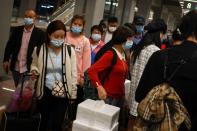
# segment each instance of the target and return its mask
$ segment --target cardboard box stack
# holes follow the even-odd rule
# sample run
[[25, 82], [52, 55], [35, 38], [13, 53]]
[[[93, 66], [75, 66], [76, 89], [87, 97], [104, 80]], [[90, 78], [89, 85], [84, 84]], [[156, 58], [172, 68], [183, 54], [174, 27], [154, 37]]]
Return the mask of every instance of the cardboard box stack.
[[83, 102], [78, 105], [77, 115], [76, 119], [73, 123], [73, 127], [72, 131], [118, 131], [118, 123], [120, 108], [106, 104], [102, 101], [96, 101], [88, 99], [87, 100]]

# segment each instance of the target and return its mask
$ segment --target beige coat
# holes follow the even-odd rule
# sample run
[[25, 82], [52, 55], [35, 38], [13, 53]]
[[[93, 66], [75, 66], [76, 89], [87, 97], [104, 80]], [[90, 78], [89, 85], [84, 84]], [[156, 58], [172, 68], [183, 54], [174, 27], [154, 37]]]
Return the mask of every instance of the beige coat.
[[[43, 95], [43, 91], [45, 82], [45, 75], [47, 59], [46, 57], [47, 55], [46, 44], [45, 44], [40, 47], [39, 57], [37, 54], [37, 48], [35, 48], [33, 53], [32, 55], [33, 59], [31, 67], [31, 71], [35, 70], [36, 71], [39, 73], [38, 83], [36, 93], [36, 97], [37, 95], [38, 99], [41, 99]], [[71, 48], [71, 56], [70, 58], [67, 48], [66, 51], [66, 58], [65, 62], [66, 72], [66, 77], [69, 93], [71, 97], [71, 99], [76, 99], [77, 87], [77, 74], [76, 61], [76, 57], [75, 52], [73, 48]], [[68, 47], [66, 46], [65, 46], [66, 48]], [[64, 50], [65, 52], [65, 49]]]

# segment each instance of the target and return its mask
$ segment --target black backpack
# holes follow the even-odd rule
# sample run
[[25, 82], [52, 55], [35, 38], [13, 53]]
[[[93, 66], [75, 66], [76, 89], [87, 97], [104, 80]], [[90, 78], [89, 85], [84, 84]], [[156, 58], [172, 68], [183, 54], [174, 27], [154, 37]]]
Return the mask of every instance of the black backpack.
[[[186, 129], [184, 130], [186, 131], [191, 129], [191, 123], [189, 114], [181, 99], [178, 94], [174, 88], [170, 83], [171, 81], [182, 66], [192, 59], [196, 58], [197, 56], [197, 51], [194, 51], [191, 56], [187, 58], [183, 58], [177, 61], [168, 61], [168, 53], [170, 49], [167, 49], [166, 52], [163, 71], [163, 77], [164, 81], [157, 85], [152, 88], [148, 93], [144, 99], [140, 101], [137, 109], [138, 115], [135, 120], [135, 124], [133, 125], [133, 129], [134, 131], [139, 130], [151, 130], [149, 131], [156, 130], [163, 131], [165, 130], [178, 131], [181, 124], [185, 124]], [[170, 64], [177, 64], [177, 66], [171, 74], [167, 77], [167, 68], [168, 68]]]
[[[84, 74], [84, 83], [83, 87], [84, 93], [84, 99], [91, 99], [96, 100], [98, 99], [98, 95], [97, 90], [95, 87], [96, 86], [93, 86], [88, 76], [87, 70]], [[105, 70], [108, 70], [104, 72], [106, 72], [105, 74], [101, 76], [100, 74], [99, 77], [99, 78], [102, 84], [107, 80], [109, 80], [109, 78], [110, 74], [113, 69], [113, 68], [117, 61], [117, 55], [116, 51], [112, 48], [108, 49], [111, 50], [113, 53], [113, 58], [111, 62], [111, 66], [107, 69]], [[99, 60], [97, 58], [97, 60], [95, 62]]]

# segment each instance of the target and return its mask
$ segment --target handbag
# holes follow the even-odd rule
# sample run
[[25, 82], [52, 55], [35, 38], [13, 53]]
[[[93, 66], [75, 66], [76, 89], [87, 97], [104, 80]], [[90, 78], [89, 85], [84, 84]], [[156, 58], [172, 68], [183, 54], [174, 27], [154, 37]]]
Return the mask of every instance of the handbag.
[[[65, 87], [65, 84], [62, 83], [62, 81], [59, 81], [54, 73], [53, 72], [54, 79], [55, 77], [55, 82], [52, 88], [52, 92], [51, 92], [53, 96], [61, 98], [66, 98], [64, 97], [69, 98], [68, 88], [69, 87]], [[55, 69], [53, 61], [51, 57], [50, 52], [49, 55], [52, 65], [53, 69]], [[66, 86], [67, 86], [67, 82], [66, 82]], [[64, 63], [63, 65], [65, 65]], [[65, 74], [64, 72], [63, 74]]]
[[[168, 52], [167, 52], [164, 63], [164, 67], [163, 76], [164, 82], [161, 83], [155, 86], [149, 91], [147, 95], [139, 104], [137, 109], [138, 113], [138, 115], [136, 119], [135, 124], [133, 127], [133, 131], [170, 131], [178, 131], [180, 126], [184, 123], [186, 128], [185, 131], [191, 129], [191, 123], [189, 114], [182, 101], [178, 94], [175, 90], [170, 84], [171, 81], [182, 66], [183, 65], [187, 63], [188, 61], [197, 56], [197, 51], [195, 51], [190, 58], [185, 59], [181, 59], [177, 61], [168, 62], [168, 57]], [[167, 67], [171, 64], [178, 64], [177, 66], [170, 75], [171, 76], [167, 77]]]
[[66, 97], [65, 89], [63, 83], [60, 81], [56, 80], [55, 83], [52, 88], [52, 95], [54, 96], [63, 98]]
[[93, 86], [88, 76], [87, 70], [86, 72], [85, 70], [84, 77], [83, 91], [84, 93], [84, 99], [89, 99], [98, 100], [99, 98], [98, 97], [98, 93], [96, 87], [94, 87], [94, 84]]

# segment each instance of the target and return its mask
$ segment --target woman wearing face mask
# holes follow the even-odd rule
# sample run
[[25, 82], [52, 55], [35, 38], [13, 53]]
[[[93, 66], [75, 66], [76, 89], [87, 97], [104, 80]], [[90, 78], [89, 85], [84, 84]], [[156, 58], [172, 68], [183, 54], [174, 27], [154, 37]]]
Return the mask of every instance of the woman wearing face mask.
[[[168, 56], [167, 64], [167, 68], [166, 76], [168, 80], [172, 73], [174, 77], [168, 82], [173, 88], [180, 98], [182, 102], [180, 104], [175, 100], [171, 99], [163, 99], [167, 101], [169, 100], [172, 104], [167, 103], [170, 111], [169, 115], [171, 120], [164, 121], [172, 125], [166, 126], [162, 126], [168, 131], [172, 129], [176, 126], [176, 131], [197, 131], [197, 108], [196, 104], [197, 94], [196, 96], [197, 88], [196, 89], [197, 81], [197, 69], [196, 71], [197, 63], [197, 10], [193, 10], [183, 16], [181, 20], [180, 19], [179, 31], [178, 31], [181, 36], [183, 41], [180, 45], [172, 47], [166, 50], [159, 51], [154, 53], [149, 60], [144, 71], [136, 91], [136, 100], [139, 102], [143, 100], [147, 95], [149, 91], [153, 89], [153, 87], [162, 83], [166, 81], [164, 77], [164, 67], [167, 56]], [[177, 115], [179, 110], [181, 110], [181, 115]], [[186, 107], [186, 111], [179, 105]], [[180, 61], [185, 61], [184, 64], [180, 64]], [[175, 108], [172, 108], [176, 102]], [[176, 117], [182, 119], [173, 119]], [[191, 130], [186, 127], [191, 127]], [[176, 74], [173, 74], [175, 71], [176, 70]], [[189, 116], [190, 122], [188, 119]]]
[[74, 47], [76, 55], [77, 65], [77, 73], [78, 73], [77, 77], [78, 81], [77, 86], [77, 97], [75, 111], [74, 115], [76, 115], [77, 106], [81, 101], [82, 103], [84, 95], [83, 91], [83, 87], [82, 89], [84, 82], [84, 72], [90, 67], [91, 63], [91, 51], [89, 39], [83, 34], [84, 27], [85, 25], [85, 21], [83, 17], [83, 16], [76, 15], [71, 19], [70, 31], [68, 32], [67, 33], [65, 41], [69, 44]]
[[[91, 53], [91, 64], [92, 66], [95, 62], [95, 57], [96, 55], [99, 51], [105, 44], [104, 43], [101, 39], [102, 39], [103, 30], [101, 26], [99, 25], [95, 25], [91, 27], [91, 35], [89, 41], [90, 41]], [[84, 99], [97, 99], [97, 95], [94, 93], [91, 92], [96, 92], [95, 89], [95, 88], [91, 83], [88, 76], [87, 71], [84, 74], [84, 83], [83, 87]], [[95, 91], [90, 91], [90, 89], [94, 90]]]
[[97, 53], [104, 45], [104, 43], [101, 39], [103, 32], [102, 28], [98, 25], [94, 25], [91, 29], [91, 35], [90, 39], [91, 49], [91, 64], [95, 63], [94, 62], [95, 57]]
[[136, 29], [135, 25], [134, 25], [130, 23], [126, 23], [123, 25], [129, 28], [130, 28], [132, 33], [130, 38], [128, 38], [127, 42], [125, 44], [124, 49], [127, 56], [128, 63], [130, 63], [130, 54], [132, 50], [132, 47], [133, 49], [135, 45], [136, 45], [133, 40], [134, 40], [135, 36]]
[[156, 45], [161, 45], [161, 40], [162, 40], [167, 29], [167, 25], [165, 23], [162, 19], [158, 19], [153, 21], [145, 27], [147, 31], [147, 32], [140, 42], [140, 43], [135, 46], [132, 51], [130, 57], [130, 70], [131, 82], [130, 89], [131, 89], [130, 93], [132, 93], [128, 96], [131, 96], [129, 103], [130, 103], [130, 117], [128, 125], [130, 130], [132, 126], [135, 118], [138, 114], [137, 113], [137, 108], [138, 104], [135, 100], [135, 95], [136, 89], [140, 80], [141, 76], [146, 65], [151, 55], [155, 52], [161, 49]]
[[[31, 73], [39, 73], [39, 77], [38, 82], [36, 94], [39, 100], [38, 103], [38, 107], [42, 118], [40, 128], [41, 131], [49, 131], [47, 130], [56, 131], [62, 131], [61, 127], [63, 122], [65, 112], [68, 105], [69, 99], [76, 99], [77, 83], [77, 79], [76, 58], [74, 49], [64, 44], [64, 40], [66, 35], [66, 29], [64, 24], [61, 21], [57, 20], [52, 22], [48, 25], [46, 33], [47, 35], [46, 43], [39, 48], [35, 48], [33, 55], [33, 61], [31, 67]], [[54, 88], [56, 80], [60, 82], [67, 88], [69, 93], [68, 98], [65, 97], [61, 98], [56, 96], [52, 94], [52, 89]]]
[[[126, 56], [124, 52], [124, 45], [128, 38], [131, 37], [131, 33], [132, 33], [130, 29], [124, 26], [121, 26], [117, 28], [117, 29], [114, 33], [110, 42], [104, 45], [104, 46], [97, 54], [95, 59], [95, 63], [88, 69], [88, 75], [92, 83], [97, 89], [99, 98], [104, 100], [107, 104], [113, 105], [121, 108], [122, 110], [124, 99], [124, 83], [128, 73], [128, 68], [126, 60]], [[120, 119], [120, 123], [121, 127], [123, 124], [121, 120]], [[112, 62], [115, 61], [114, 63]]]

